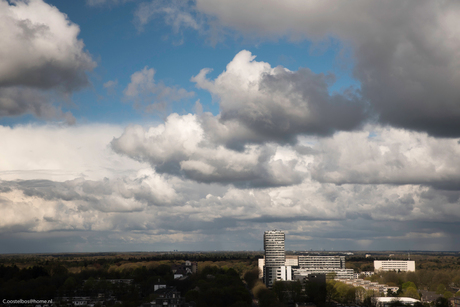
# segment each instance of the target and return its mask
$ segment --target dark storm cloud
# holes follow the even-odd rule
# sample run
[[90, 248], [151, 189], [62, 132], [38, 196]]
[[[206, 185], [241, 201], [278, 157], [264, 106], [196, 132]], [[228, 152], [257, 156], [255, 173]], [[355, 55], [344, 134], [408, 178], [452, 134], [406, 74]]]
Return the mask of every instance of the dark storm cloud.
[[459, 45], [458, 19], [460, 15], [459, 3], [449, 2], [435, 3], [427, 1], [409, 2], [399, 13], [388, 16], [390, 25], [383, 26], [380, 33], [373, 37], [369, 36], [361, 40], [355, 49], [357, 61], [353, 74], [360, 80], [363, 95], [372, 105], [382, 123], [415, 130], [427, 132], [431, 135], [445, 137], [460, 137], [460, 77], [458, 73], [460, 56], [458, 49]]
[[63, 112], [59, 107], [53, 106], [52, 102], [54, 97], [43, 91], [22, 86], [18, 87], [0, 87], [0, 117], [9, 116], [18, 116], [26, 113], [33, 114], [39, 118], [44, 119], [52, 119], [56, 118], [64, 120], [69, 124], [75, 124], [75, 117], [69, 112]]
[[[324, 136], [331, 135], [337, 131], [349, 131], [359, 128], [366, 118], [366, 105], [356, 92], [351, 88], [343, 93], [330, 94], [328, 88], [336, 80], [333, 75], [316, 74], [307, 68], [302, 68], [297, 71], [290, 71], [282, 67], [271, 68], [268, 63], [254, 61], [255, 57], [249, 51], [243, 50], [237, 54], [227, 66], [226, 70], [214, 80], [207, 80], [206, 75], [210, 70], [205, 68], [196, 76], [192, 78], [197, 87], [208, 90], [219, 102], [221, 110], [219, 121], [226, 129], [210, 130], [216, 141], [224, 142], [228, 147], [236, 149], [243, 147], [245, 143], [253, 143], [276, 142], [281, 144], [296, 143], [298, 135], [302, 134]], [[204, 117], [204, 124], [212, 126], [211, 119]], [[224, 134], [218, 130], [229, 131]]]
[[89, 54], [83, 50], [84, 46], [83, 42], [77, 39], [79, 32], [79, 27], [69, 21], [66, 15], [60, 12], [56, 8], [41, 1], [17, 1], [10, 3], [3, 0], [0, 3], [0, 31], [2, 35], [0, 42], [0, 116], [15, 116], [29, 113], [41, 118], [63, 118], [69, 123], [74, 123], [74, 118], [69, 114], [63, 114], [58, 107], [53, 105], [53, 98], [60, 97], [62, 99], [65, 95], [89, 85], [88, 78], [86, 72], [92, 70], [96, 65]]
[[324, 42], [331, 38], [340, 40], [344, 49], [351, 50], [354, 65], [353, 74], [361, 83], [362, 98], [369, 103], [373, 114], [381, 123], [404, 128], [427, 132], [432, 136], [453, 137], [460, 137], [460, 77], [458, 73], [460, 66], [460, 33], [459, 29], [460, 11], [460, 3], [449, 1], [372, 1], [364, 0], [349, 2], [338, 2], [333, 0], [304, 2], [294, 1], [267, 4], [261, 0], [247, 2], [243, 0], [197, 0], [193, 9], [217, 20], [220, 27], [233, 29], [248, 37], [264, 37], [268, 39], [279, 38], [287, 36], [294, 40], [308, 39], [314, 42]]
[[330, 135], [339, 130], [354, 130], [365, 120], [364, 104], [357, 95], [350, 91], [349, 97], [339, 94], [330, 95], [328, 91], [328, 83], [333, 82], [334, 77], [330, 75], [315, 74], [307, 68], [302, 68], [295, 72], [287, 71], [279, 67], [277, 67], [274, 74], [263, 74], [258, 89], [269, 97], [283, 97], [290, 102], [281, 104], [271, 101], [260, 100], [253, 104], [243, 104], [242, 108], [236, 110], [223, 107], [221, 117], [223, 121], [235, 119], [260, 134], [282, 143], [290, 140], [294, 143], [297, 134]]

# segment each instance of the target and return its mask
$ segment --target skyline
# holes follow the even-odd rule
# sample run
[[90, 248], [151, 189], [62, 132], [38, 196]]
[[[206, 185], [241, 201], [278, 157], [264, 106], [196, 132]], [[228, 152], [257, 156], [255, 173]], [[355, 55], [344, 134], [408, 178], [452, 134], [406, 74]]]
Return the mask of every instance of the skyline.
[[262, 250], [262, 234], [268, 229], [284, 229], [287, 250], [413, 250], [460, 251], [460, 10], [460, 3], [424, 1], [309, 1], [173, 0], [0, 1], [0, 217], [0, 253], [201, 250]]

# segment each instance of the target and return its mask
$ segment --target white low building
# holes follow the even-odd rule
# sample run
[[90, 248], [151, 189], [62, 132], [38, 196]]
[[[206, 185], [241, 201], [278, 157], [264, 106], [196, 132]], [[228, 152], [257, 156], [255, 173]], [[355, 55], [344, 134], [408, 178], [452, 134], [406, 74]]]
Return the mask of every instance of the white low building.
[[377, 307], [386, 307], [390, 306], [393, 302], [398, 301], [405, 305], [409, 305], [413, 306], [416, 302], [420, 302], [420, 300], [415, 299], [407, 297], [377, 297], [373, 298], [375, 303]]
[[[287, 267], [293, 267], [298, 266], [298, 256], [286, 255], [285, 257], [285, 261], [284, 266]], [[263, 277], [263, 268], [265, 265], [265, 258], [259, 258], [258, 260], [259, 274], [259, 278], [262, 279]]]
[[411, 260], [406, 261], [396, 260], [388, 260], [384, 261], [376, 260], [374, 262], [374, 270], [375, 272], [382, 271], [386, 271], [407, 272], [415, 272], [415, 261], [409, 261]]

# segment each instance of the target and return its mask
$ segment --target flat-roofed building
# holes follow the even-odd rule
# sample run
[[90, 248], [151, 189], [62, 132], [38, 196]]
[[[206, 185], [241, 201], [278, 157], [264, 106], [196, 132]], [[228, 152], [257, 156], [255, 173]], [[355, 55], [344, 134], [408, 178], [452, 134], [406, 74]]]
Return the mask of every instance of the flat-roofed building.
[[[265, 255], [263, 263], [263, 274], [264, 282], [267, 287], [271, 287], [276, 280], [292, 280], [292, 273], [291, 266], [286, 265], [285, 248], [285, 235], [283, 231], [277, 230], [273, 230], [269, 231], [264, 231], [264, 245]], [[261, 262], [259, 259], [259, 266]]]
[[264, 239], [265, 261], [265, 266], [272, 267], [277, 267], [285, 265], [285, 235], [283, 231], [277, 230], [273, 230], [269, 231], [264, 231]]
[[300, 268], [319, 269], [345, 269], [345, 256], [312, 256], [309, 255], [305, 256], [298, 256], [298, 265]]
[[296, 267], [298, 268], [293, 268], [293, 272], [294, 276], [300, 276], [304, 277], [309, 275], [312, 274], [324, 274], [328, 277], [326, 278], [337, 279], [335, 278], [344, 279], [354, 279], [354, 273], [353, 269], [336, 269], [332, 268], [326, 269], [312, 268], [308, 268]]
[[420, 303], [420, 300], [415, 299], [407, 297], [373, 297], [374, 304], [378, 307], [385, 307], [394, 306], [396, 302], [400, 302], [402, 307], [403, 305], [407, 306], [409, 305], [413, 307], [415, 303]]
[[374, 270], [375, 272], [382, 271], [386, 271], [407, 272], [415, 272], [415, 261], [409, 261], [411, 260], [406, 261], [398, 260], [385, 260], [387, 261], [374, 260]]
[[[284, 266], [287, 267], [294, 267], [298, 266], [298, 256], [290, 255], [286, 255], [285, 257], [285, 261]], [[263, 269], [265, 265], [265, 258], [259, 258], [258, 260], [259, 274], [259, 278], [262, 279], [263, 277]]]

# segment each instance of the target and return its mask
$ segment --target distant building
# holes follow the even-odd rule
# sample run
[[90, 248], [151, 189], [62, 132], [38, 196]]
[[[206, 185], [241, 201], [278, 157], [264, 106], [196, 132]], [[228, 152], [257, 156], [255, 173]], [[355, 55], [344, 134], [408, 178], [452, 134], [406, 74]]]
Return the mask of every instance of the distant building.
[[329, 278], [355, 279], [354, 270], [345, 268], [345, 256], [335, 256], [303, 255], [297, 256], [289, 255], [285, 256], [285, 236], [284, 232], [277, 230], [273, 230], [264, 232], [264, 245], [265, 255], [263, 259], [258, 259], [259, 273], [259, 277], [263, 277], [265, 285], [270, 288], [276, 280], [303, 280], [311, 275], [319, 274], [323, 274]]
[[406, 306], [409, 305], [413, 306], [416, 302], [420, 302], [419, 300], [407, 297], [375, 297], [373, 298], [377, 307], [387, 307], [389, 306], [396, 301], [403, 303], [401, 304]]
[[382, 261], [378, 260], [374, 260], [374, 270], [375, 272], [382, 271], [386, 271], [407, 272], [415, 272], [415, 261], [411, 261], [391, 260]]
[[286, 266], [285, 247], [285, 236], [284, 232], [277, 230], [273, 230], [269, 231], [265, 231], [264, 236], [264, 247], [265, 253], [263, 269], [263, 276], [264, 282], [267, 287], [271, 287], [275, 281], [280, 280], [292, 280], [292, 271], [291, 266]]
[[350, 285], [354, 287], [361, 287], [365, 289], [367, 291], [371, 290], [380, 295], [385, 296], [388, 294], [388, 290], [390, 290], [395, 293], [398, 291], [399, 287], [395, 286], [397, 287], [389, 286], [384, 284], [380, 284], [377, 282], [373, 282], [369, 280], [359, 279], [361, 278], [353, 279], [339, 279], [339, 278], [335, 280], [337, 280], [343, 283]]
[[307, 255], [305, 256], [298, 256], [298, 266], [293, 269], [295, 276], [307, 276], [311, 274], [325, 274], [328, 276], [334, 276], [334, 278], [352, 279], [355, 277], [353, 269], [345, 269], [345, 256], [316, 256]]
[[421, 301], [425, 303], [432, 303], [438, 298], [442, 296], [441, 294], [438, 294], [434, 291], [423, 290], [419, 290], [419, 292], [421, 296]]
[[111, 283], [114, 284], [124, 284], [129, 285], [133, 283], [133, 279], [107, 279], [106, 281]]
[[355, 273], [354, 276], [355, 274], [355, 278], [359, 278], [362, 275], [366, 276], [364, 277], [369, 277], [375, 274], [375, 272], [373, 271], [363, 271], [359, 273]]
[[[287, 267], [294, 267], [298, 266], [298, 256], [289, 255], [285, 255], [285, 259], [284, 266]], [[259, 274], [259, 278], [262, 279], [263, 277], [263, 272], [265, 264], [265, 258], [259, 258], [258, 260]]]
[[265, 231], [264, 236], [265, 263], [265, 266], [271, 267], [284, 266], [286, 257], [285, 256], [285, 236], [284, 232], [277, 230], [270, 231]]
[[[185, 303], [185, 299], [181, 297], [180, 293], [176, 288], [172, 287], [169, 287], [165, 288], [159, 289], [154, 292], [155, 295], [156, 293], [157, 298], [151, 302], [150, 303], [150, 307], [170, 307], [189, 306], [189, 304]], [[149, 307], [147, 303], [146, 306], [142, 306], [145, 307]]]
[[171, 268], [174, 275], [174, 279], [182, 278], [183, 277], [191, 274], [195, 274], [197, 271], [197, 263], [195, 262], [187, 261], [179, 265], [173, 265]]
[[449, 301], [452, 307], [460, 307], [460, 297], [453, 297], [449, 299]]
[[345, 256], [312, 256], [306, 255], [308, 256], [298, 256], [298, 266], [302, 268], [317, 269], [345, 269]]
[[[354, 270], [345, 268], [345, 256], [299, 256], [287, 255], [285, 259], [284, 266], [292, 269], [292, 279], [302, 279], [311, 274], [323, 274], [337, 278], [347, 279], [351, 279], [355, 278]], [[263, 258], [258, 260], [260, 272], [263, 272], [265, 263], [265, 259]], [[262, 278], [263, 274], [260, 273], [259, 277]], [[278, 275], [283, 273], [278, 272]]]

